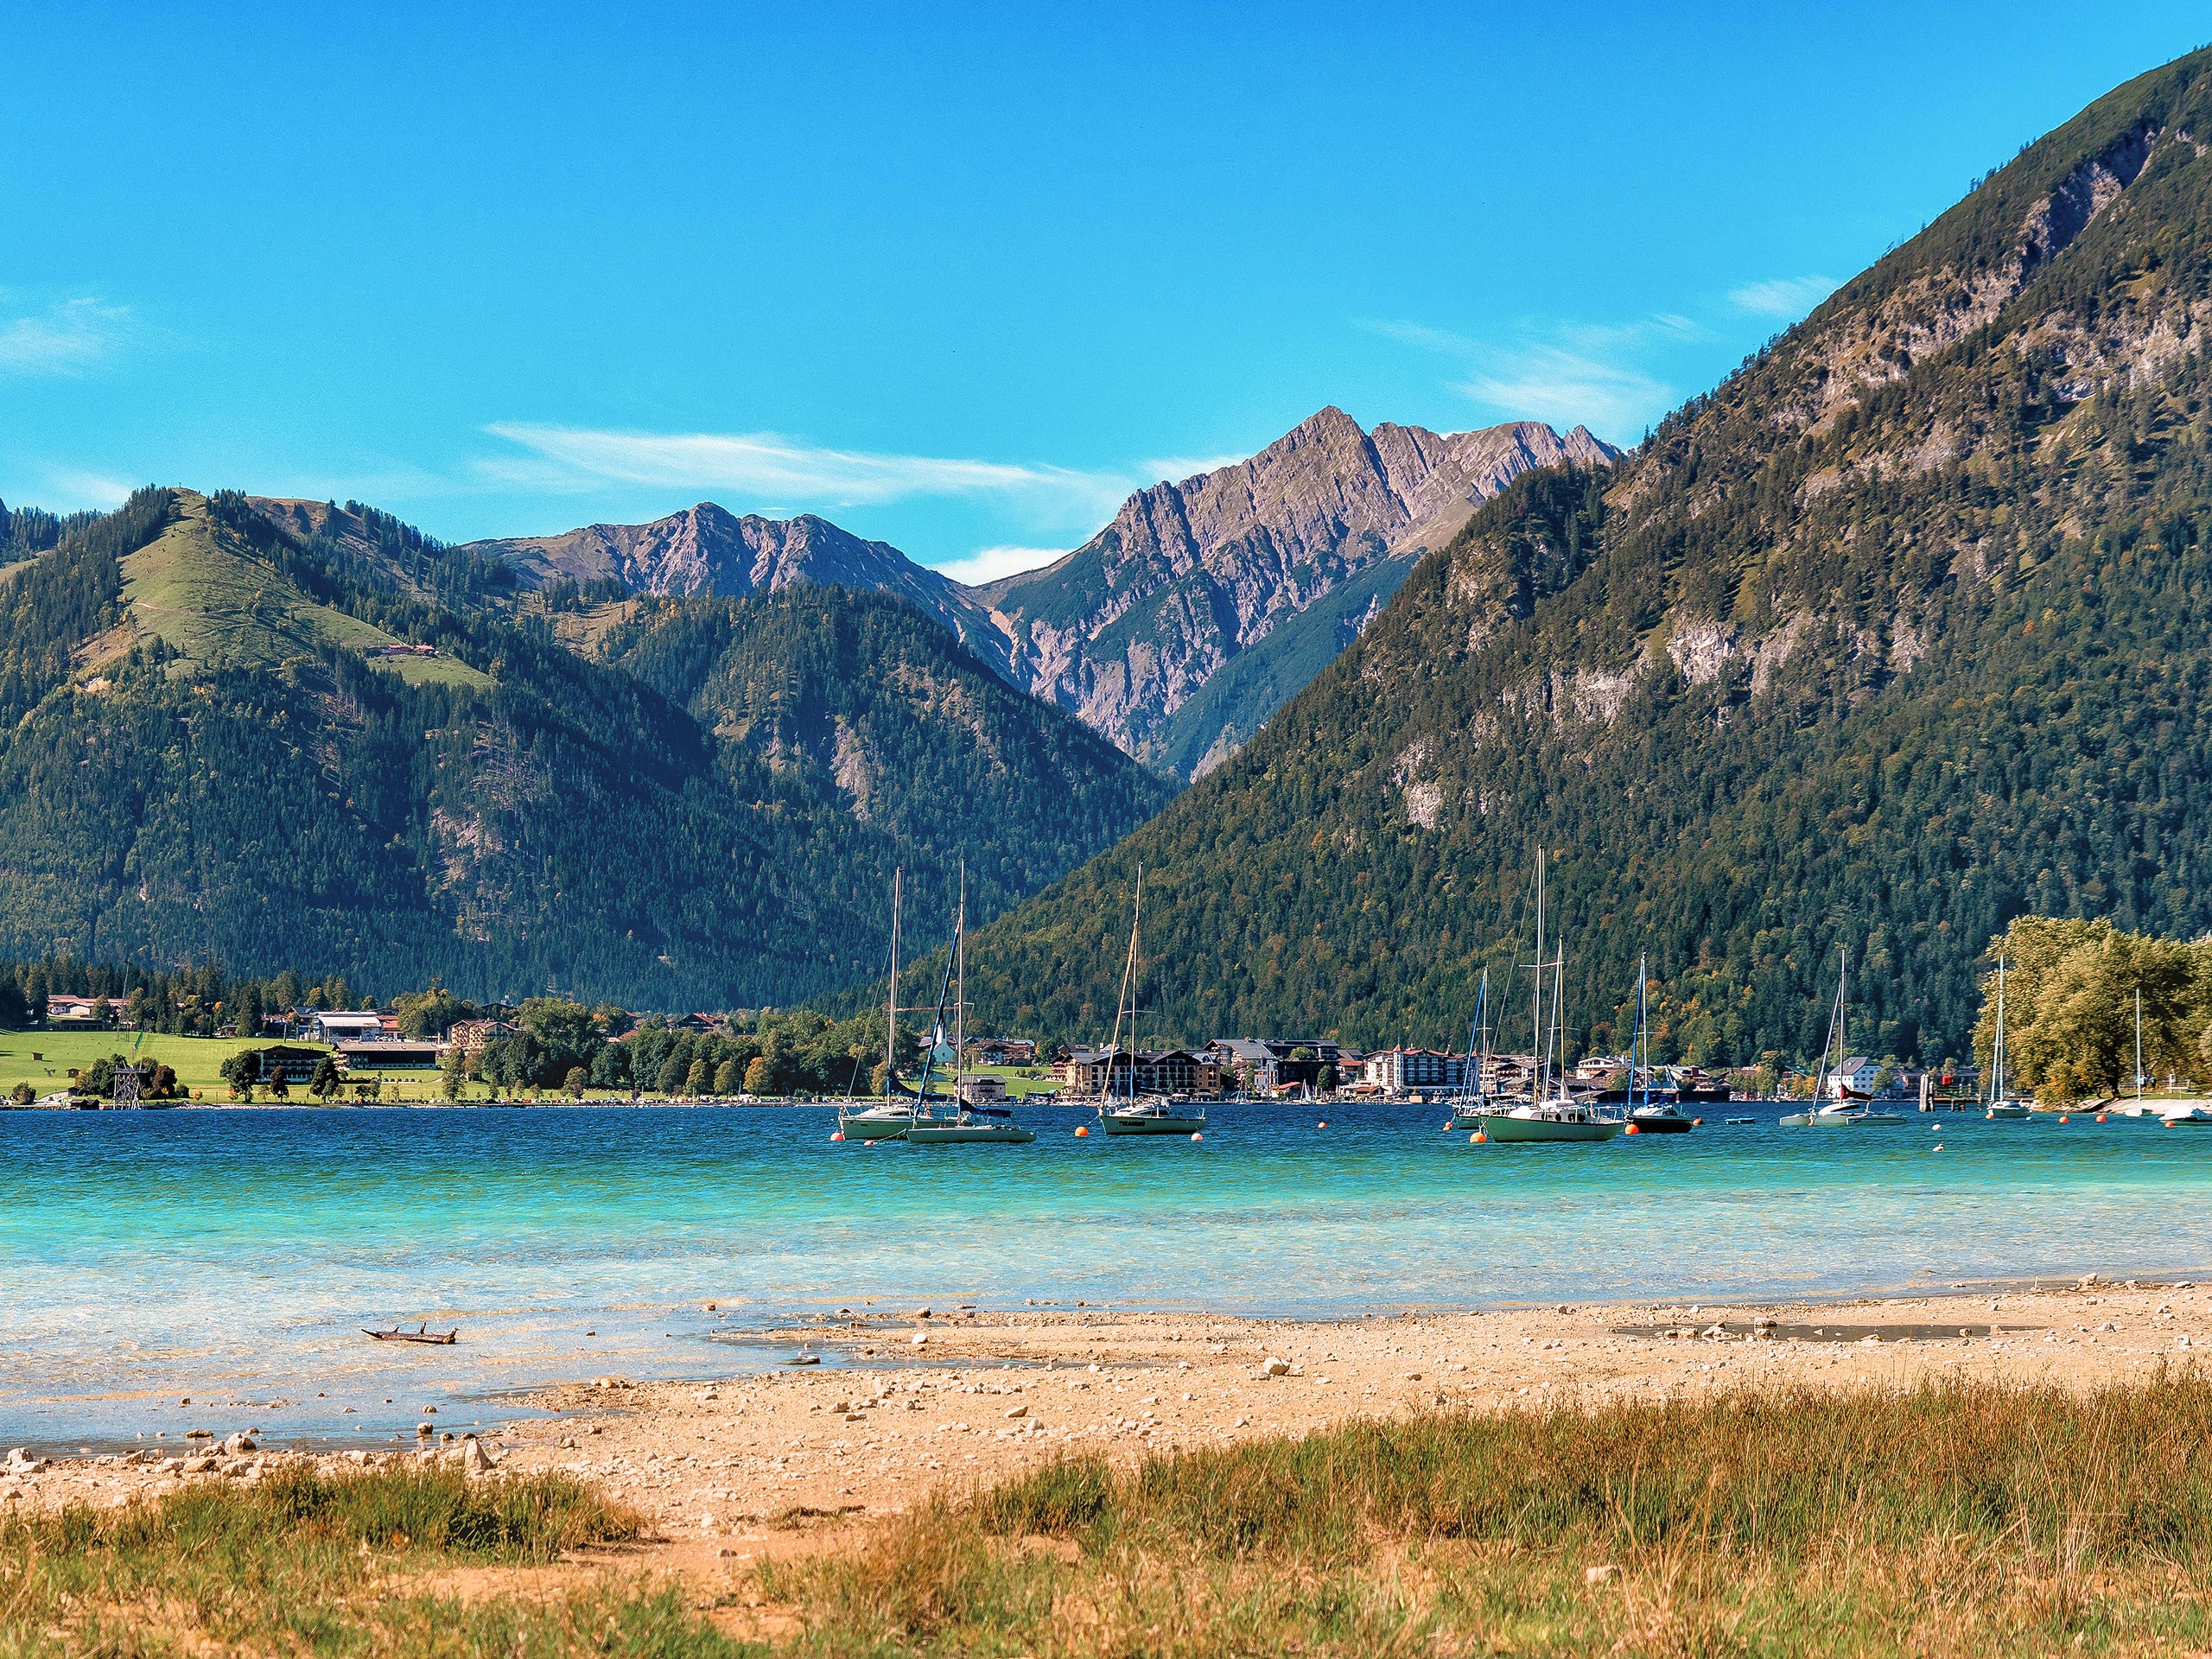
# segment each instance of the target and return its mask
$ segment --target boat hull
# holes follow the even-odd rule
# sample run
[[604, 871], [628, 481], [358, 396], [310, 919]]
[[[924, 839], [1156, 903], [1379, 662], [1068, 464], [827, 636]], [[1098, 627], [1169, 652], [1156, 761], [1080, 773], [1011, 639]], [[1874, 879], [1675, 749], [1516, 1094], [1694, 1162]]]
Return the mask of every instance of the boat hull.
[[1537, 1117], [1518, 1117], [1508, 1115], [1481, 1115], [1475, 1123], [1490, 1141], [1499, 1142], [1586, 1142], [1607, 1141], [1621, 1135], [1627, 1126], [1624, 1121], [1609, 1119], [1561, 1120]]
[[1640, 1116], [1632, 1113], [1628, 1121], [1642, 1134], [1670, 1134], [1687, 1133], [1695, 1127], [1693, 1118], [1669, 1113], [1654, 1113]]
[[913, 1124], [912, 1116], [859, 1114], [841, 1120], [840, 1128], [848, 1137], [868, 1141], [900, 1138], [906, 1135]]
[[2031, 1109], [2026, 1104], [2017, 1103], [2001, 1103], [1989, 1107], [1986, 1111], [1986, 1119], [1990, 1121], [2019, 1119], [2030, 1117]]
[[1121, 1116], [1109, 1112], [1102, 1117], [1103, 1132], [1110, 1135], [1186, 1135], [1203, 1132], [1207, 1126], [1205, 1116]]
[[1035, 1132], [1012, 1125], [915, 1123], [903, 1136], [912, 1144], [925, 1145], [993, 1143], [1027, 1144], [1035, 1141]]
[[1855, 1112], [1817, 1112], [1792, 1114], [1781, 1118], [1778, 1122], [1783, 1127], [1852, 1128], [1865, 1127], [1897, 1127], [1910, 1122], [1909, 1116], [1901, 1113]]

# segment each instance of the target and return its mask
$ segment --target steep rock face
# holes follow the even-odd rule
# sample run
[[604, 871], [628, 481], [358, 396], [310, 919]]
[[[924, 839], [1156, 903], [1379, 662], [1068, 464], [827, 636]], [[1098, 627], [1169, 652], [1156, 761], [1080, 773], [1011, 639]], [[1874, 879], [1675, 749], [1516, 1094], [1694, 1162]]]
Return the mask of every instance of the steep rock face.
[[1004, 643], [987, 613], [960, 584], [915, 563], [889, 543], [862, 539], [818, 517], [806, 514], [787, 520], [736, 515], [709, 501], [642, 525], [596, 524], [556, 535], [492, 540], [466, 544], [461, 550], [502, 559], [530, 586], [541, 587], [564, 580], [585, 583], [613, 577], [631, 589], [660, 595], [744, 597], [777, 592], [799, 582], [893, 594], [930, 615], [1003, 673], [1007, 666]]
[[[1252, 674], [1252, 696], [1213, 699], [1202, 730], [1174, 718], [1229, 661], [1381, 563], [1403, 567], [1454, 533], [1474, 507], [1524, 472], [1571, 460], [1586, 465], [1609, 462], [1616, 453], [1580, 427], [1563, 438], [1540, 423], [1520, 423], [1451, 435], [1385, 423], [1369, 434], [1343, 411], [1331, 406], [1246, 461], [1134, 494], [1104, 531], [1056, 564], [978, 589], [1007, 639], [1016, 682], [1059, 702], [1132, 753], [1178, 772], [1204, 771], [1247, 738], [1297, 684], [1277, 674]], [[1359, 596], [1358, 614], [1388, 594], [1370, 585]]]

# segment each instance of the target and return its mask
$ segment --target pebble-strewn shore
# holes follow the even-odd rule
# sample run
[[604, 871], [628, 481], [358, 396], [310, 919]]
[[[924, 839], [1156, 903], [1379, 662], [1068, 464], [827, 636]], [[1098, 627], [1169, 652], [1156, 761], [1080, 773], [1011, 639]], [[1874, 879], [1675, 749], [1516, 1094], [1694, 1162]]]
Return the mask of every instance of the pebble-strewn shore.
[[793, 1367], [705, 1384], [599, 1378], [539, 1397], [557, 1416], [487, 1433], [487, 1439], [427, 1437], [423, 1452], [319, 1456], [270, 1449], [241, 1435], [181, 1457], [149, 1453], [0, 1465], [0, 1503], [116, 1503], [193, 1479], [258, 1479], [289, 1459], [340, 1469], [384, 1458], [430, 1455], [477, 1469], [561, 1469], [603, 1486], [653, 1517], [670, 1540], [739, 1539], [776, 1516], [885, 1513], [913, 1505], [935, 1488], [962, 1491], [1056, 1456], [1097, 1451], [1116, 1459], [1316, 1428], [1348, 1418], [1603, 1397], [1654, 1399], [1724, 1386], [1895, 1384], [1962, 1372], [2080, 1388], [2140, 1376], [2158, 1363], [2192, 1363], [2212, 1341], [2212, 1291], [2183, 1281], [2127, 1286], [2088, 1281], [2065, 1290], [1999, 1287], [1847, 1304], [1728, 1306], [1609, 1305], [1297, 1322], [1095, 1310], [851, 1309], [811, 1334], [811, 1350], [854, 1364]]

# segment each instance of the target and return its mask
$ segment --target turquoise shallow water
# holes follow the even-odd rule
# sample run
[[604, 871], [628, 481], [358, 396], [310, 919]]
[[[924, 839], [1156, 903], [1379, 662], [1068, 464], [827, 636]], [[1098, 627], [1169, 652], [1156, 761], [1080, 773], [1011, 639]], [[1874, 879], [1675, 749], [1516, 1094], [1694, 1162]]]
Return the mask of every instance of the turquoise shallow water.
[[[1998, 1123], [1919, 1116], [1901, 1129], [1782, 1130], [1766, 1105], [1756, 1122], [1586, 1147], [1481, 1147], [1440, 1130], [1441, 1109], [1355, 1106], [1329, 1114], [1256, 1105], [1219, 1108], [1205, 1141], [1074, 1138], [1074, 1109], [1033, 1110], [1034, 1146], [931, 1148], [830, 1143], [834, 1118], [823, 1109], [238, 1110], [0, 1115], [0, 1444], [102, 1444], [259, 1421], [280, 1435], [390, 1437], [435, 1402], [448, 1426], [511, 1414], [501, 1391], [591, 1375], [711, 1376], [775, 1362], [783, 1350], [730, 1338], [874, 1298], [887, 1311], [922, 1299], [1013, 1306], [1034, 1300], [1317, 1315], [1539, 1300], [1824, 1296], [1929, 1283], [2099, 1271], [2118, 1276], [2202, 1270], [2212, 1259], [2212, 1139], [2138, 1121]], [[371, 1344], [358, 1329], [399, 1319], [463, 1327], [455, 1349]]]

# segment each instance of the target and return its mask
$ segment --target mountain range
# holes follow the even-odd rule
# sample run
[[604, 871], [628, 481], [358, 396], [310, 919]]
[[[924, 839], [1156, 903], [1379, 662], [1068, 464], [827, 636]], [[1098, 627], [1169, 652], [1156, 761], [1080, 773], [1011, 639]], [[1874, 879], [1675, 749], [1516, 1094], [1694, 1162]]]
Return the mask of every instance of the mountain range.
[[742, 600], [649, 596], [567, 607], [519, 588], [508, 564], [448, 549], [374, 510], [149, 487], [115, 513], [69, 522], [0, 588], [0, 957], [313, 967], [386, 992], [440, 979], [464, 995], [532, 994], [550, 985], [653, 1007], [784, 1005], [880, 972], [893, 869], [904, 869], [916, 936], [947, 933], [963, 868], [971, 915], [988, 916], [1115, 841], [1164, 804], [1171, 788], [1063, 712], [1007, 686], [930, 619], [889, 596], [813, 586]]
[[1530, 892], [1537, 850], [1550, 850], [1572, 1052], [1624, 1047], [1640, 962], [1649, 961], [1661, 1055], [1729, 1062], [1819, 1051], [1841, 962], [1848, 965], [1850, 1052], [1963, 1056], [1995, 936], [2020, 912], [2108, 917], [2122, 927], [2195, 938], [2212, 921], [2212, 55], [2199, 52], [2119, 88], [2022, 153], [1618, 461], [1523, 474], [1417, 566], [1382, 614], [1248, 744], [1130, 838], [1001, 918], [970, 945], [968, 983], [994, 1023], [1096, 1039], [1109, 1026], [1137, 869], [1147, 870], [1147, 1000], [1160, 1034], [1331, 1033], [1356, 1043], [1464, 1041], [1486, 966], [1503, 1039], [1529, 1045]]
[[1563, 438], [1541, 423], [1520, 423], [1449, 435], [1387, 423], [1369, 432], [1331, 406], [1246, 461], [1134, 493], [1098, 536], [1050, 566], [971, 588], [811, 514], [786, 520], [734, 515], [710, 502], [643, 525], [597, 524], [558, 534], [469, 543], [461, 551], [505, 563], [531, 588], [562, 583], [664, 594], [747, 595], [803, 582], [891, 593], [934, 618], [1011, 684], [1060, 704], [1129, 753], [1177, 778], [1202, 774], [1252, 734], [1386, 603], [1420, 555], [1447, 540], [1478, 503], [1531, 467], [1610, 461], [1618, 453], [1579, 426]]

